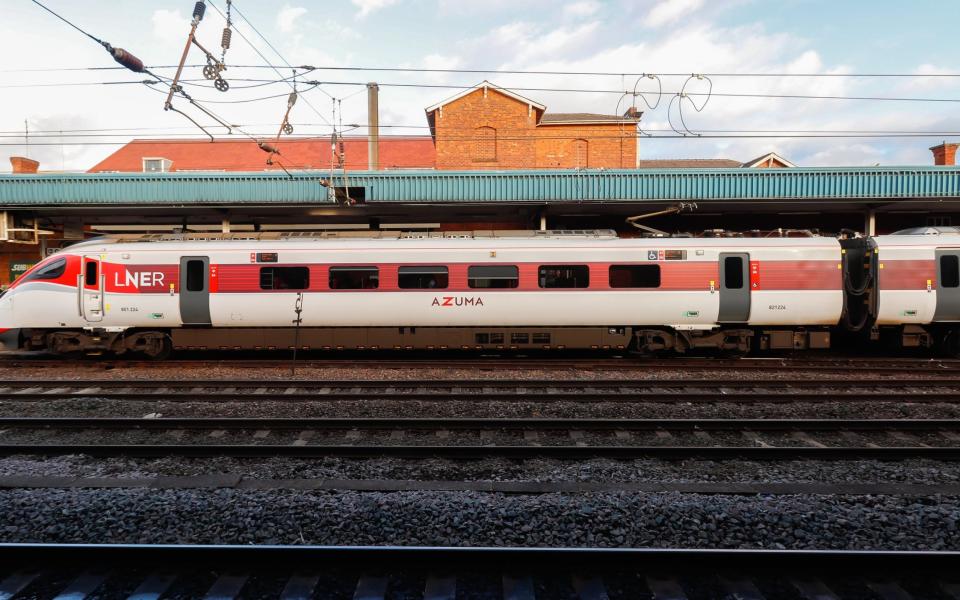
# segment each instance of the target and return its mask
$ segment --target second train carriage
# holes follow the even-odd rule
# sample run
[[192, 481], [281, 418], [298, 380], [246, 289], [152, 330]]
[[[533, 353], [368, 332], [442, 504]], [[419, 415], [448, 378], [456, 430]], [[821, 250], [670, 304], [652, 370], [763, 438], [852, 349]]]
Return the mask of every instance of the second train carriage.
[[[159, 357], [173, 348], [246, 349], [291, 347], [326, 348], [458, 348], [497, 349], [564, 348], [633, 348], [644, 351], [708, 348], [744, 352], [751, 348], [829, 347], [831, 330], [843, 322], [847, 330], [915, 326], [919, 331], [906, 330], [919, 345], [947, 335], [927, 327], [952, 316], [936, 303], [952, 281], [949, 257], [941, 274], [938, 256], [954, 256], [942, 248], [960, 248], [960, 236], [888, 236], [841, 241], [833, 238], [619, 238], [610, 231], [550, 232], [521, 231], [462, 234], [378, 234], [359, 236], [264, 234], [153, 236], [100, 238], [72, 246], [35, 266], [0, 297], [0, 339], [8, 347], [46, 348], [59, 352], [136, 350]], [[904, 273], [932, 273], [928, 278]]]

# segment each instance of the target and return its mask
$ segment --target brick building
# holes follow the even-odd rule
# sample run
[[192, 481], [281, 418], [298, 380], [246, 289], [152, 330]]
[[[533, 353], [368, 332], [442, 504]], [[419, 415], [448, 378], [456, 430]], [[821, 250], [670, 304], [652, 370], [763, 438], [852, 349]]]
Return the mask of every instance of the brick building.
[[622, 116], [587, 113], [547, 113], [544, 105], [484, 80], [481, 84], [425, 109], [435, 146], [437, 169], [456, 169], [637, 168], [637, 128], [639, 112], [632, 116]]

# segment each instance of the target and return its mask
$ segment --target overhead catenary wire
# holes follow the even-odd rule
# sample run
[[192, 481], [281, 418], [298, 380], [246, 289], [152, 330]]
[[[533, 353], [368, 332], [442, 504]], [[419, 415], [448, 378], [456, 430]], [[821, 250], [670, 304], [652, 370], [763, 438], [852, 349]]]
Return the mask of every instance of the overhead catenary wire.
[[[758, 92], [682, 92], [688, 97], [719, 97], [765, 99], [831, 100], [846, 101], [916, 102], [921, 103], [960, 103], [960, 98], [902, 97], [878, 96], [856, 96], [797, 94], [781, 94]], [[510, 91], [525, 92], [532, 92], [611, 94], [623, 95], [626, 91], [617, 89], [610, 89], [527, 87], [510, 87]], [[424, 83], [378, 83], [379, 87], [389, 87], [464, 90], [474, 89], [473, 85], [430, 84]], [[309, 80], [301, 83], [317, 86], [366, 86], [368, 82]], [[49, 87], [69, 84], [27, 84], [20, 87], [40, 86]], [[97, 84], [120, 83], [144, 83], [140, 80], [121, 82], [97, 82]], [[679, 91], [662, 91], [663, 95], [680, 95]], [[264, 80], [247, 79], [245, 81], [276, 82], [280, 80]], [[156, 77], [159, 81], [165, 78]], [[334, 97], [324, 91], [329, 97]], [[205, 102], [211, 100], [199, 100]], [[320, 115], [323, 120], [327, 119]]]
[[[702, 132], [717, 133], [739, 133], [790, 134], [826, 134], [914, 135], [949, 136], [960, 135], [960, 131], [948, 130], [888, 129], [787, 129], [745, 128], [701, 129]], [[135, 135], [141, 132], [180, 131], [194, 130], [184, 126], [153, 127], [131, 126], [116, 126], [118, 127], [66, 129], [31, 129], [31, 136], [44, 137], [87, 137]], [[430, 129], [429, 125], [395, 123], [391, 124], [380, 123], [379, 128], [408, 129]], [[22, 137], [22, 129], [0, 130], [0, 137]], [[244, 123], [234, 125], [243, 128], [274, 126], [271, 121], [261, 123]], [[444, 126], [443, 131], [457, 130], [474, 131], [476, 127], [468, 126]], [[502, 132], [526, 131], [527, 128], [514, 128], [506, 127], [497, 129]], [[299, 124], [303, 127], [326, 127], [325, 123], [308, 123]], [[350, 129], [362, 129], [367, 127], [359, 124], [348, 124], [343, 127]], [[650, 128], [649, 131], [667, 132], [672, 130], [668, 128]], [[315, 137], [321, 134], [306, 134], [298, 137]], [[410, 134], [414, 137], [428, 137], [420, 134]], [[172, 133], [166, 135], [189, 135]]]
[[[504, 74], [561, 76], [642, 77], [646, 72], [533, 70], [511, 69], [472, 69], [409, 67], [328, 66], [298, 65], [298, 69], [323, 71], [392, 72], [462, 74]], [[714, 72], [700, 71], [701, 74], [716, 77], [835, 78], [960, 78], [960, 73], [838, 73], [752, 72]], [[39, 72], [116, 70], [124, 67], [114, 67], [95, 66], [91, 67], [49, 67], [6, 69], [0, 69], [0, 73], [27, 72]], [[659, 72], [660, 77], [688, 77], [691, 72]], [[231, 65], [235, 68], [249, 68], [254, 69], [275, 68], [271, 65]], [[177, 65], [149, 65], [151, 69], [175, 69]], [[187, 68], [203, 68], [203, 64], [191, 64]]]
[[[944, 136], [957, 135], [957, 132], [942, 132], [918, 134], [762, 134], [712, 134], [702, 133], [696, 136], [684, 136], [669, 132], [646, 134], [645, 139], [699, 140], [766, 139], [886, 139], [890, 140], [939, 139]], [[31, 132], [31, 146], [113, 146], [124, 145], [126, 141], [37, 141]], [[136, 141], [158, 144], [179, 144], [194, 141], [208, 141], [210, 138], [192, 137], [181, 137], [177, 139], [161, 138], [154, 139], [141, 138]], [[506, 141], [528, 141], [548, 139], [569, 140], [569, 136], [549, 136], [533, 138], [526, 136], [497, 137]], [[606, 136], [580, 136], [580, 139], [593, 140], [619, 140], [640, 138], [639, 131], [636, 135], [622, 136], [618, 135]], [[329, 135], [317, 135], [291, 136], [287, 141], [306, 140], [314, 139], [318, 141], [329, 140]], [[445, 141], [476, 142], [486, 139], [474, 136], [444, 138]], [[6, 138], [19, 140], [10, 142], [0, 141], [0, 146], [23, 146], [23, 135], [18, 138]], [[259, 137], [266, 138], [272, 135], [268, 130], [264, 132], [247, 136], [259, 144]], [[230, 138], [215, 138], [216, 142], [237, 141]], [[384, 141], [390, 138], [380, 138]]]
[[[258, 48], [239, 29], [235, 29], [237, 33], [251, 49], [263, 59], [267, 67], [275, 71], [280, 78], [285, 80], [284, 76]], [[260, 32], [252, 22], [248, 19], [233, 1], [233, 9], [270, 48], [291, 68], [289, 64]], [[323, 114], [312, 105], [306, 97], [303, 102], [322, 120], [327, 121]], [[226, 18], [224, 14], [214, 2], [210, 0], [210, 5], [222, 16]], [[308, 71], [313, 69], [307, 66], [299, 68]], [[288, 85], [295, 91], [294, 85], [287, 81]], [[333, 126], [328, 121], [328, 125]], [[313, 87], [319, 87], [319, 84]]]

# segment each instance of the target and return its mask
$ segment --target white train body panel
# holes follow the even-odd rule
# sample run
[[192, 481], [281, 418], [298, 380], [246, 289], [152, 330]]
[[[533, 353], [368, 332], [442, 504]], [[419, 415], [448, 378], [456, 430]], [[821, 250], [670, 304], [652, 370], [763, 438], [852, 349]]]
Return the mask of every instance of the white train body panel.
[[878, 290], [877, 325], [928, 324], [936, 322], [950, 322], [958, 320], [957, 316], [942, 312], [938, 315], [938, 302], [943, 303], [949, 299], [950, 288], [945, 288], [938, 274], [937, 253], [952, 250], [960, 252], [960, 235], [890, 235], [876, 237], [878, 266], [877, 272]]
[[[92, 241], [66, 250], [37, 266], [37, 271], [62, 258], [68, 261], [67, 271], [54, 281], [32, 280], [29, 273], [0, 300], [0, 328], [168, 328], [181, 326], [181, 257], [205, 257], [209, 262], [209, 314], [212, 327], [291, 327], [297, 290], [260, 290], [258, 276], [260, 268], [302, 266], [310, 270], [310, 286], [303, 291], [303, 327], [486, 326], [594, 326], [627, 325], [669, 326], [684, 329], [710, 329], [721, 323], [720, 254], [748, 254], [742, 285], [748, 287], [749, 314], [734, 321], [750, 325], [836, 325], [843, 305], [839, 242], [831, 238], [641, 239], [547, 237], [543, 238], [268, 240], [111, 243]], [[542, 289], [536, 282], [540, 265], [590, 265], [590, 288]], [[448, 289], [397, 289], [398, 266], [441, 265], [449, 268]], [[330, 289], [328, 278], [330, 266], [378, 266], [379, 289]], [[518, 266], [519, 284], [513, 289], [473, 289], [467, 283], [469, 266], [505, 266]], [[611, 288], [608, 268], [619, 265], [659, 265], [660, 284], [653, 288]], [[79, 291], [76, 282], [83, 279], [83, 261], [99, 263], [98, 281]], [[276, 253], [276, 263], [257, 262], [257, 254]], [[102, 312], [96, 309], [102, 287]]]

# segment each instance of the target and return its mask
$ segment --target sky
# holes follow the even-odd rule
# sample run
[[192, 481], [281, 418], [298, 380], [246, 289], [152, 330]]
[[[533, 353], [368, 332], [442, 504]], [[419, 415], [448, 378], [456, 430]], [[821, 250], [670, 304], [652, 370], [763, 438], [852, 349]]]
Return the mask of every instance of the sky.
[[[275, 136], [287, 107], [287, 97], [293, 66], [313, 65], [313, 71], [298, 71], [299, 100], [289, 113], [295, 134], [331, 135], [331, 123], [349, 135], [365, 135], [366, 103], [364, 82], [380, 82], [380, 119], [383, 135], [427, 135], [424, 108], [486, 79], [546, 105], [548, 112], [622, 113], [633, 104], [643, 111], [640, 158], [729, 158], [745, 161], [773, 150], [799, 166], [932, 165], [930, 147], [944, 140], [960, 141], [960, 45], [957, 37], [960, 3], [953, 0], [778, 0], [365, 0], [273, 2], [234, 1], [235, 34], [226, 56], [228, 92], [214, 90], [195, 65], [184, 70], [188, 93], [227, 122], [255, 136]], [[0, 0], [0, 142], [3, 156], [26, 154], [40, 161], [42, 170], [85, 170], [134, 137], [203, 138], [203, 132], [177, 113], [163, 110], [165, 87], [141, 83], [147, 76], [119, 69], [102, 47], [29, 0]], [[134, 53], [160, 75], [170, 77], [186, 42], [193, 2], [180, 0], [42, 0], [45, 4], [96, 37]], [[197, 39], [219, 58], [226, 0], [210, 0]], [[543, 71], [582, 74], [450, 73], [348, 70], [355, 67]], [[833, 132], [925, 132], [923, 137], [844, 138], [800, 137]], [[173, 105], [208, 127], [217, 123], [180, 98]], [[757, 95], [895, 98], [900, 100], [772, 98]], [[204, 64], [202, 52], [192, 47], [186, 64]], [[911, 77], [852, 77], [864, 74], [907, 74]], [[220, 138], [226, 129], [207, 127]], [[829, 77], [785, 76], [812, 73]]]

